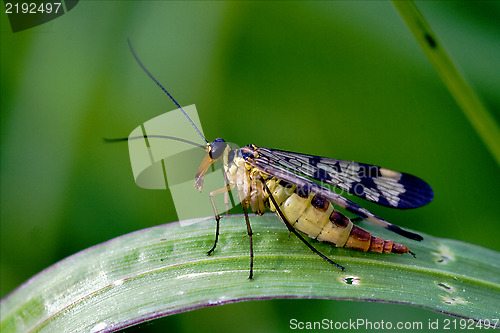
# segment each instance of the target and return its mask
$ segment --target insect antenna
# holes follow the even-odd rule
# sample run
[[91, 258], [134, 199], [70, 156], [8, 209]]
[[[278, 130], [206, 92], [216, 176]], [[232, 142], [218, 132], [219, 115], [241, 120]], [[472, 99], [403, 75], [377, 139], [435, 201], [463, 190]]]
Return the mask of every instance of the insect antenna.
[[142, 62], [135, 51], [135, 50], [131, 41], [129, 37], [128, 41], [131, 51], [135, 58], [138, 63], [141, 67], [146, 73], [169, 97], [173, 102], [182, 112], [188, 120], [193, 127], [198, 133], [205, 142], [208, 143], [208, 142], [201, 132], [180, 105], [174, 98], [159, 82], [149, 71]]
[[141, 139], [145, 138], [147, 139], [154, 138], [167, 139], [181, 142], [192, 145], [199, 148], [206, 149], [206, 146], [201, 145], [192, 141], [180, 138], [170, 136], [158, 135], [145, 135], [141, 136], [122, 138], [104, 138], [104, 142], [111, 143], [125, 141], [137, 139]]

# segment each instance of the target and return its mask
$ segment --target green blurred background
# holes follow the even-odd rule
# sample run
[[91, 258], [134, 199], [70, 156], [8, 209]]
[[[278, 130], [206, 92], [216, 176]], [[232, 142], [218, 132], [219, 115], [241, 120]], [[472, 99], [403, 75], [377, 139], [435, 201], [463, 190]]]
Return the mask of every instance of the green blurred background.
[[[418, 175], [430, 183], [436, 193], [434, 203], [413, 211], [396, 211], [365, 203], [366, 208], [394, 223], [435, 236], [458, 239], [500, 251], [498, 224], [500, 169], [449, 94], [394, 7], [387, 1], [283, 2], [235, 2], [81, 1], [71, 12], [41, 26], [13, 34], [2, 10], [1, 19], [1, 297], [41, 270], [74, 253], [126, 233], [177, 220], [169, 192], [139, 189], [132, 179], [127, 144], [104, 145], [102, 137], [124, 137], [144, 121], [175, 108], [134, 62], [126, 41], [130, 36], [144, 63], [183, 105], [196, 104], [207, 139], [221, 137], [241, 145], [249, 144], [370, 163]], [[226, 330], [247, 332], [264, 331], [288, 331], [290, 318], [306, 321], [366, 318], [375, 321], [426, 321], [445, 316], [410, 306], [317, 300], [277, 300], [242, 303], [202, 309], [165, 318], [127, 330], [172, 331]], [[438, 36], [495, 117], [500, 122], [500, 50], [499, 1], [428, 1], [416, 2]]]

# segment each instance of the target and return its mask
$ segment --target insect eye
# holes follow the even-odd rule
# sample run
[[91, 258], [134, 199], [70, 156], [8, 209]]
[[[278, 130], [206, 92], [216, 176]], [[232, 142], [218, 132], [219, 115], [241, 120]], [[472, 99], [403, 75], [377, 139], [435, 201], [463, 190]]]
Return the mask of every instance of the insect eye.
[[209, 155], [210, 157], [215, 160], [221, 157], [222, 154], [227, 146], [227, 143], [222, 139], [219, 138], [215, 140], [210, 144]]

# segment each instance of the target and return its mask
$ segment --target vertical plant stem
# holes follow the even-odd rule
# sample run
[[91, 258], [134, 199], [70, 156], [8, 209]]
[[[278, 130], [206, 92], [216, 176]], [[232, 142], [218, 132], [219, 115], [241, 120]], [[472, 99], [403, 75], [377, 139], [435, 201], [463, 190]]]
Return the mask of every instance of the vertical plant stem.
[[455, 65], [442, 46], [419, 10], [411, 0], [405, 1], [393, 0], [392, 2], [412, 32], [442, 80], [464, 113], [499, 165], [500, 165], [500, 130], [495, 120], [486, 108]]

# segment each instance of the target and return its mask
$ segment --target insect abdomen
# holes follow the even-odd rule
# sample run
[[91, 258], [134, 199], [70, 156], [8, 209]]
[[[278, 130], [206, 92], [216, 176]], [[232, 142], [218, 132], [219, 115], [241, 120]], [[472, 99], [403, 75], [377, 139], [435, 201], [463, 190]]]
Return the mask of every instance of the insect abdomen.
[[[271, 191], [280, 209], [293, 227], [301, 232], [314, 239], [324, 242], [330, 243], [337, 247], [343, 247], [365, 252], [368, 251], [380, 253], [395, 253], [400, 254], [409, 252], [409, 249], [405, 246], [392, 241], [373, 236], [367, 231], [355, 225], [343, 214], [339, 211], [335, 210], [330, 202], [313, 193], [307, 193], [296, 187], [279, 180], [272, 178], [265, 181]], [[271, 211], [276, 211], [276, 207], [269, 201]]]

